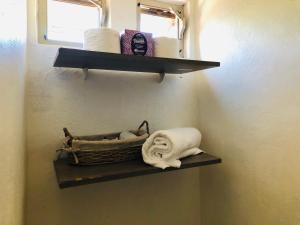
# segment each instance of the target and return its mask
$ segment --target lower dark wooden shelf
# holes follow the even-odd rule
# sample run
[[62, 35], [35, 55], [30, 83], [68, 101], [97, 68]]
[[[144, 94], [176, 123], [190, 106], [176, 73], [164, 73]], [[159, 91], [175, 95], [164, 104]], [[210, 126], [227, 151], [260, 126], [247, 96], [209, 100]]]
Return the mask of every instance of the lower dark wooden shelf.
[[59, 159], [54, 161], [54, 166], [58, 183], [60, 188], [65, 188], [82, 185], [106, 181], [130, 177], [152, 174], [157, 173], [166, 172], [190, 168], [195, 167], [203, 166], [213, 164], [221, 163], [221, 159], [205, 153], [199, 155], [188, 157], [181, 160], [182, 162], [181, 168], [168, 168], [164, 170], [150, 166], [146, 164], [141, 160], [123, 162], [114, 164], [110, 164], [94, 166], [74, 166], [70, 165], [63, 159]]

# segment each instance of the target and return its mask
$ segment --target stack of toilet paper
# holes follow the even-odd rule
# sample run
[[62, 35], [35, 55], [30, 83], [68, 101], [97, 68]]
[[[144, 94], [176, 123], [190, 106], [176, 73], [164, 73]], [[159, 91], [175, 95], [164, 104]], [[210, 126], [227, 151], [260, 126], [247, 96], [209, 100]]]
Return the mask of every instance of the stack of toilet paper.
[[[90, 29], [84, 32], [84, 39], [83, 48], [86, 50], [102, 52], [107, 52], [120, 54], [121, 50], [120, 35], [118, 31], [108, 28], [102, 27], [104, 28]], [[180, 58], [180, 42], [177, 38], [160, 37], [154, 38], [154, 45], [152, 47], [152, 42], [149, 33], [149, 38], [146, 34], [147, 41], [147, 45], [148, 49], [145, 55], [148, 56], [153, 56], [152, 51], [154, 46], [154, 53], [155, 57], [176, 58]], [[131, 38], [127, 45], [122, 46], [129, 46], [130, 51], [132, 47], [132, 41]], [[123, 49], [123, 54], [128, 54], [128, 49], [127, 52]], [[139, 31], [132, 31], [132, 35], [133, 35]], [[127, 30], [127, 33], [131, 31]]]
[[121, 50], [120, 45], [120, 37], [119, 32], [109, 28], [100, 28], [96, 29], [90, 29], [84, 32], [84, 39], [83, 48], [86, 50], [103, 52], [118, 53], [120, 54]]

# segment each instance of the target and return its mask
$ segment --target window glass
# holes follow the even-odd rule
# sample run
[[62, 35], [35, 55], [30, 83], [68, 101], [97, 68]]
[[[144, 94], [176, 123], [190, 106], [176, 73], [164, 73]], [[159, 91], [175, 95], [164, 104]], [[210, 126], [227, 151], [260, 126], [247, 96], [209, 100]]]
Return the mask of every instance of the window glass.
[[153, 15], [146, 14], [141, 12], [140, 17], [140, 30], [143, 32], [147, 32], [152, 33], [154, 37], [158, 37], [161, 36], [173, 38], [178, 38], [178, 28], [177, 19], [175, 18], [170, 18]]
[[98, 8], [96, 7], [85, 6], [76, 4], [61, 2], [53, 0], [47, 0], [47, 39], [50, 40], [69, 42], [79, 43], [83, 43], [83, 35], [84, 31], [88, 29], [93, 28], [99, 27], [99, 21], [100, 17]]

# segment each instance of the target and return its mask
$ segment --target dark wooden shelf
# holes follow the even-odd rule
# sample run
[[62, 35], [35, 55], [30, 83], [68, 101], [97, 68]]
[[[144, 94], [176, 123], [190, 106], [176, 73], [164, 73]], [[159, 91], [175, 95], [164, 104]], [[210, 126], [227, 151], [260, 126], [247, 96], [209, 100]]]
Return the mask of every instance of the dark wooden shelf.
[[164, 172], [173, 171], [195, 167], [203, 166], [213, 164], [221, 163], [221, 159], [205, 153], [198, 155], [189, 157], [182, 160], [181, 168], [168, 168], [164, 170], [147, 165], [142, 160], [130, 161], [119, 163], [94, 166], [74, 166], [70, 165], [63, 159], [59, 159], [54, 161], [54, 166], [56, 173], [57, 180], [60, 188], [65, 188], [82, 185], [106, 181], [130, 177], [145, 175]]
[[55, 60], [54, 67], [62, 67], [94, 69], [112, 70], [123, 71], [146, 72], [160, 73], [179, 74], [211, 68], [220, 66], [220, 62], [201, 61], [182, 59], [160, 58], [156, 57], [138, 56], [131, 56], [119, 54], [99, 52], [90, 51], [75, 49], [63, 48], [59, 48], [57, 56]]

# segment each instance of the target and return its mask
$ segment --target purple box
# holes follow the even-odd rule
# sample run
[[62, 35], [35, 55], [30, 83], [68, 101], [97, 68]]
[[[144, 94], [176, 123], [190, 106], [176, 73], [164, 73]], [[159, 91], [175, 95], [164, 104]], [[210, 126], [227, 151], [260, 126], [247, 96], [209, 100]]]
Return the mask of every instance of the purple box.
[[154, 56], [154, 47], [152, 35], [151, 33], [146, 33], [134, 30], [130, 30], [126, 29], [125, 30], [124, 34], [122, 34], [121, 39], [121, 44], [122, 54], [127, 55], [133, 55], [150, 56]]

